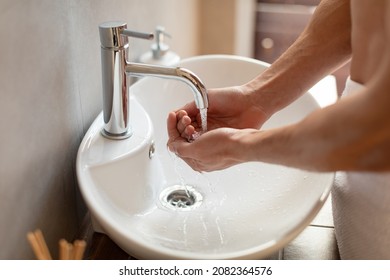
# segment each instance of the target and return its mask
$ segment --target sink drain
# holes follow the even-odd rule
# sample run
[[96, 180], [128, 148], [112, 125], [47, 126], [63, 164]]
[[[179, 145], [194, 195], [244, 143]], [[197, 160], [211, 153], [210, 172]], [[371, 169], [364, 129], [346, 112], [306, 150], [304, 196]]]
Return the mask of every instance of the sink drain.
[[174, 185], [163, 190], [160, 196], [160, 200], [163, 206], [169, 209], [174, 210], [188, 211], [192, 210], [196, 208], [201, 204], [203, 199], [201, 194], [195, 190], [192, 186]]

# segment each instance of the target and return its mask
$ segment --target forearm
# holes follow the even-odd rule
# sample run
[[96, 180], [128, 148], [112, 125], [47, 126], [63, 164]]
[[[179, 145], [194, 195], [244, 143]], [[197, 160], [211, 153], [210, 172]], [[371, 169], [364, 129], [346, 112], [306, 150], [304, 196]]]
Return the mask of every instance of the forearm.
[[[340, 100], [335, 104], [314, 112], [301, 121], [293, 125], [266, 131], [258, 131], [254, 130], [249, 133], [238, 134], [239, 147], [245, 161], [260, 161], [316, 171], [390, 171], [390, 96], [389, 92], [390, 86], [390, 53], [386, 51], [372, 78], [361, 91]], [[390, 19], [387, 24], [387, 45], [384, 49], [390, 49]]]
[[243, 161], [260, 161], [316, 171], [336, 171], [341, 170], [348, 171], [377, 171], [390, 170], [390, 126], [389, 122], [390, 114], [388, 110], [390, 103], [389, 97], [383, 94], [374, 97], [372, 93], [361, 92], [324, 109], [316, 111], [297, 124], [263, 132], [257, 131], [242, 134], [239, 141], [242, 148], [241, 153], [247, 158]]
[[253, 104], [260, 106], [267, 103], [267, 108], [261, 108], [271, 115], [291, 103], [308, 90], [323, 77], [329, 74], [350, 59], [351, 51], [351, 36], [350, 9], [348, 0], [324, 0], [317, 8], [308, 26], [293, 45], [275, 62], [263, 73], [245, 85], [246, 91], [250, 93], [253, 98]]

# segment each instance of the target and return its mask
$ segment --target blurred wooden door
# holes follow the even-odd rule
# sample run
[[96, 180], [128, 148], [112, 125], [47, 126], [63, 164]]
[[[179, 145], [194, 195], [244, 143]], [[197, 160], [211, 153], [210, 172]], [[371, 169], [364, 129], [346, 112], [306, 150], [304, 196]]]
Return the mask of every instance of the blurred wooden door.
[[[256, 14], [255, 45], [255, 58], [270, 63], [274, 62], [296, 39], [306, 26], [320, 0], [258, 0]], [[345, 81], [349, 74], [349, 63], [348, 63], [333, 73], [336, 78], [338, 95], [340, 95], [345, 86]]]

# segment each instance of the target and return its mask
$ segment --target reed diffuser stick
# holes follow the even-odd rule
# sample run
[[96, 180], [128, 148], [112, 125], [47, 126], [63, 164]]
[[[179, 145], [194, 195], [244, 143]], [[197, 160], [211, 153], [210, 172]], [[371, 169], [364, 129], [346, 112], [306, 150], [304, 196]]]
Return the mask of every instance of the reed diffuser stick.
[[[73, 244], [68, 242], [64, 239], [59, 240], [59, 260], [82, 260], [83, 258], [86, 247], [86, 241], [82, 240], [75, 240]], [[33, 232], [27, 232], [27, 238], [32, 248], [35, 255], [38, 260], [52, 260], [52, 257], [48, 248], [41, 230], [38, 229]]]
[[36, 239], [45, 257], [45, 259], [49, 260], [53, 260], [52, 259], [50, 252], [48, 248], [41, 230], [37, 229], [34, 233]]
[[27, 238], [32, 248], [35, 255], [38, 260], [44, 260], [46, 259], [44, 254], [33, 232], [29, 232], [27, 235]]
[[69, 260], [70, 258], [70, 252], [69, 248], [68, 243], [65, 239], [61, 239], [59, 242], [59, 259], [62, 260]]
[[42, 233], [40, 230], [37, 230], [33, 232], [28, 232], [27, 237], [28, 240], [38, 260], [51, 260], [52, 258]]
[[86, 242], [83, 240], [75, 240], [73, 246], [74, 249], [73, 254], [73, 259], [76, 260], [82, 260], [83, 258], [84, 253], [86, 246]]

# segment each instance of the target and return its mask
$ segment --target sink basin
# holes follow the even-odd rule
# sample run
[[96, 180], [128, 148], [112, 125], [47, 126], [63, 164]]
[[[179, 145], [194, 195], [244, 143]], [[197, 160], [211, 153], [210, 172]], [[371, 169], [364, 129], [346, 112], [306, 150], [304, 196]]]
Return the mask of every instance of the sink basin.
[[[328, 197], [334, 174], [309, 172], [276, 165], [260, 163], [246, 163], [221, 171], [206, 173], [195, 172], [167, 149], [166, 119], [169, 112], [192, 100], [193, 96], [189, 87], [179, 81], [149, 77], [141, 79], [131, 87], [131, 120], [133, 136], [124, 140], [108, 140], [99, 133], [103, 125], [102, 114], [98, 116], [86, 134], [80, 146], [77, 158], [77, 174], [82, 195], [92, 216], [95, 230], [106, 234], [130, 255], [142, 259], [263, 259], [282, 248], [297, 236], [314, 218]], [[267, 64], [251, 59], [236, 56], [212, 55], [195, 57], [183, 60], [180, 65], [196, 73], [209, 88], [236, 85], [246, 82], [265, 69]], [[296, 122], [319, 106], [308, 92], [295, 102], [272, 117], [261, 129], [267, 129]]]

